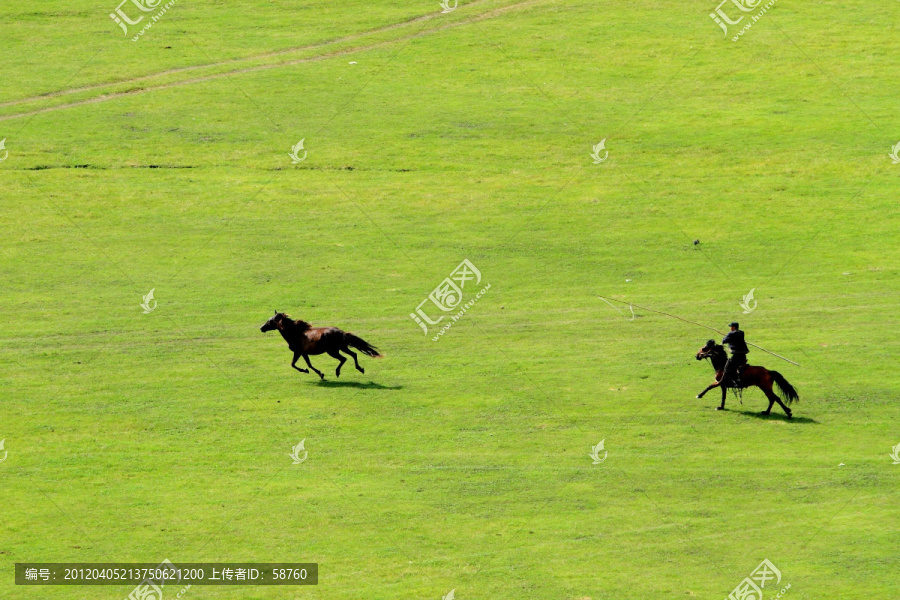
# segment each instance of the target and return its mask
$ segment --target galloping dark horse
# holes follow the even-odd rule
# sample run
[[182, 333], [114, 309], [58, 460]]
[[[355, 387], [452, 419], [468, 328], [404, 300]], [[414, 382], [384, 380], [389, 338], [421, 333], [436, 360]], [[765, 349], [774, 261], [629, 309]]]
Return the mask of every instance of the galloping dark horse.
[[334, 327], [315, 328], [305, 321], [291, 319], [289, 315], [275, 311], [275, 315], [262, 325], [260, 331], [265, 332], [277, 329], [281, 334], [294, 354], [291, 366], [304, 374], [310, 371], [296, 367], [297, 359], [302, 356], [308, 366], [324, 380], [324, 374], [311, 365], [309, 356], [325, 353], [340, 361], [336, 370], [336, 376], [339, 377], [342, 366], [347, 359], [340, 354], [341, 350], [353, 358], [357, 370], [364, 374], [364, 370], [358, 363], [357, 354], [349, 348], [354, 347], [370, 357], [381, 357], [378, 349], [353, 334]]
[[[740, 389], [756, 386], [761, 389], [769, 400], [769, 407], [762, 414], [769, 415], [775, 402], [779, 404], [789, 418], [793, 417], [792, 412], [773, 391], [773, 384], [777, 385], [780, 392], [785, 401], [790, 404], [794, 401], [799, 401], [799, 396], [791, 384], [778, 372], [768, 370], [763, 367], [745, 365], [740, 376]], [[716, 344], [714, 340], [709, 340], [696, 355], [696, 360], [710, 359], [716, 374], [716, 382], [709, 386], [696, 397], [701, 398], [713, 388], [720, 387], [722, 391], [722, 403], [716, 410], [724, 410], [726, 395], [726, 388], [735, 387], [731, 382], [722, 382], [724, 367], [728, 357], [722, 345]]]

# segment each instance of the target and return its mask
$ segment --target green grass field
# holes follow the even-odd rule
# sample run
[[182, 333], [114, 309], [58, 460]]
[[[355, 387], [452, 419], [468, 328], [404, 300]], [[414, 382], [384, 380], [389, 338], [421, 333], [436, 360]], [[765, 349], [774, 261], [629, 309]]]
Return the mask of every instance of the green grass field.
[[[122, 600], [134, 586], [15, 586], [16, 562], [318, 562], [316, 587], [191, 587], [181, 599], [418, 599], [594, 600], [723, 599], [766, 558], [783, 576], [765, 587], [765, 598], [820, 599], [888, 600], [900, 597], [899, 466], [889, 456], [900, 440], [897, 317], [900, 167], [887, 155], [899, 140], [900, 2], [804, 3], [780, 0], [735, 43], [709, 17], [716, 3], [564, 0], [466, 0], [444, 15], [437, 0], [178, 2], [135, 43], [109, 17], [118, 1], [48, 1], [0, 5], [0, 136], [9, 155], [0, 163], [0, 441], [0, 600]], [[717, 413], [718, 391], [695, 400], [714, 374], [693, 356], [713, 332], [652, 311], [661, 311], [721, 330], [736, 318], [752, 342], [799, 362], [799, 367], [752, 349], [749, 362], [780, 371], [801, 393], [791, 421], [776, 408], [768, 418], [759, 389]], [[383, 350], [384, 359], [361, 358], [365, 376], [347, 366], [336, 381], [333, 358], [311, 357], [326, 381], [290, 369], [291, 354], [280, 335], [258, 331], [274, 310], [354, 332]], [[409, 315], [464, 258], [476, 266], [491, 289], [436, 342], [415, 323]], [[309, 458], [296, 466], [288, 454], [303, 439]], [[603, 439], [608, 458], [595, 465], [588, 452]], [[295, 165], [287, 153], [303, 138], [306, 159]], [[753, 288], [758, 306], [746, 315], [738, 303]], [[591, 148], [605, 138], [606, 161], [594, 165]], [[153, 288], [157, 308], [146, 315], [139, 304]], [[600, 297], [623, 301], [617, 312]]]

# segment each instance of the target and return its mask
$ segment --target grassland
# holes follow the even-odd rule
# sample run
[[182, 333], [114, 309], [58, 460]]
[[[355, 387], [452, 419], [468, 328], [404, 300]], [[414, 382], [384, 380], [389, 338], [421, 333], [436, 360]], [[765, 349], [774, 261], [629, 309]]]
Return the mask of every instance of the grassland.
[[[482, 0], [442, 15], [437, 2], [180, 2], [135, 44], [107, 17], [116, 3], [51, 1], [0, 7], [5, 52], [0, 71], [0, 134], [10, 155], [0, 165], [0, 363], [0, 431], [8, 456], [0, 467], [0, 599], [122, 599], [128, 587], [16, 587], [11, 581], [14, 562], [307, 561], [320, 563], [320, 585], [306, 588], [193, 587], [184, 599], [441, 598], [607, 599], [723, 598], [766, 557], [779, 567], [790, 600], [898, 597], [898, 468], [887, 455], [900, 438], [897, 401], [898, 166], [886, 155], [900, 138], [898, 3], [779, 3], [735, 44], [707, 16], [715, 6], [692, 3]], [[799, 362], [800, 368], [753, 351], [751, 362], [780, 370], [801, 392], [794, 420], [756, 415], [766, 406], [758, 390], [718, 414], [714, 394], [694, 400], [713, 373], [692, 357], [711, 332], [640, 308], [632, 322], [603, 303], [603, 295], [718, 328], [738, 318], [751, 340]], [[312, 358], [329, 376], [323, 384], [293, 371], [282, 339], [258, 331], [273, 309], [356, 332], [386, 353], [335, 381], [331, 358]], [[475, 263], [492, 289], [438, 343], [425, 336], [408, 315], [464, 257]], [[287, 452], [303, 438], [310, 458], [294, 466]], [[595, 165], [588, 153], [604, 137], [610, 158]], [[302, 138], [309, 156], [295, 166], [286, 154]], [[595, 466], [587, 452], [602, 439], [610, 455]], [[759, 307], [745, 316], [738, 302], [752, 288]], [[158, 309], [145, 315], [138, 304], [154, 288]]]

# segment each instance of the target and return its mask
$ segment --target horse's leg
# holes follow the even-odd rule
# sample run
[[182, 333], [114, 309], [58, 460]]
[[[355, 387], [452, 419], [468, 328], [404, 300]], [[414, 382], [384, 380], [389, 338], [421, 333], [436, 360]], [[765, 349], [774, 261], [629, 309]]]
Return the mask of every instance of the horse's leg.
[[350, 355], [353, 359], [355, 363], [356, 368], [359, 372], [364, 373], [364, 369], [359, 365], [358, 361], [357, 354], [354, 352], [345, 344], [342, 351]]
[[717, 407], [717, 410], [724, 410], [725, 408], [725, 403], [727, 394], [727, 390], [726, 386], [722, 385], [720, 385], [722, 394], [721, 406]]
[[299, 371], [303, 373], [309, 373], [308, 369], [303, 369], [296, 366], [297, 361], [301, 355], [299, 352], [295, 352], [294, 355], [291, 365], [294, 368]]
[[695, 397], [698, 399], [702, 398], [707, 392], [713, 389], [719, 385], [719, 383], [715, 383], [710, 385]]
[[722, 372], [716, 372], [715, 377], [715, 382], [709, 386], [696, 396], [697, 399], [701, 398], [709, 391], [715, 388], [723, 385], [723, 379]]
[[308, 356], [308, 355], [304, 354], [302, 355], [310, 369], [312, 370], [319, 375], [322, 380], [324, 380], [324, 374], [318, 370], [314, 367], [312, 365]]
[[340, 361], [336, 369], [336, 377], [339, 377], [342, 365], [346, 362], [346, 358], [341, 355], [338, 350], [328, 350], [328, 354], [334, 358]]
[[756, 384], [764, 393], [769, 401], [769, 405], [767, 409], [760, 414], [768, 416], [771, 412], [773, 406], [776, 400], [780, 403], [780, 401], [777, 396], [773, 393], [771, 388], [771, 384], [767, 385], [764, 381]]
[[784, 411], [788, 418], [792, 418], [792, 412], [772, 390], [771, 384], [765, 387], [761, 385], [759, 386], [766, 395], [769, 400], [769, 406], [767, 410], [764, 414], [769, 414], [773, 406], [773, 404], [777, 402]]
[[789, 419], [792, 418], [792, 413], [791, 409], [786, 406], [778, 396], [773, 393], [774, 399], [784, 411], [786, 415]]

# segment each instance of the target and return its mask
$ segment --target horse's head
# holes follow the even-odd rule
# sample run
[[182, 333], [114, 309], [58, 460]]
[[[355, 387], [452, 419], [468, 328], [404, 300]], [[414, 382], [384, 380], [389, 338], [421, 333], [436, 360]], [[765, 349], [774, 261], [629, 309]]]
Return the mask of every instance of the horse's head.
[[260, 332], [266, 332], [277, 329], [280, 329], [281, 322], [285, 315], [284, 313], [279, 313], [276, 309], [274, 316], [267, 320], [260, 328]]
[[706, 343], [697, 353], [695, 357], [698, 361], [706, 358], [710, 358], [713, 354], [716, 346], [716, 342], [710, 338]]

